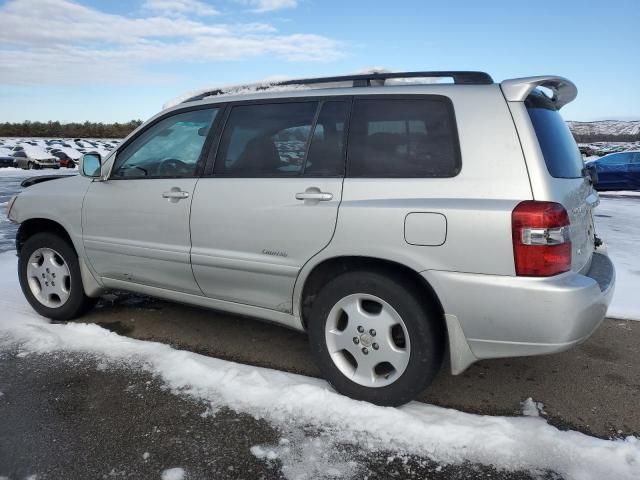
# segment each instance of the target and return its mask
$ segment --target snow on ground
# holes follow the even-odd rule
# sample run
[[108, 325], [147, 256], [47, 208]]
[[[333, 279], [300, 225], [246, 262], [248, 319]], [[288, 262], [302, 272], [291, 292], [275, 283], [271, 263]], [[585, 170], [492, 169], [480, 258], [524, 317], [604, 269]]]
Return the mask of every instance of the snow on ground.
[[616, 198], [602, 197], [600, 205], [594, 210], [594, 217], [597, 235], [606, 243], [608, 253], [616, 268], [616, 285], [613, 301], [608, 310], [608, 316], [616, 318], [640, 320], [640, 250], [639, 246], [640, 238], [640, 202], [638, 198]]
[[[569, 479], [636, 478], [640, 477], [640, 443], [636, 437], [612, 440], [603, 440], [572, 431], [560, 431], [540, 417], [499, 417], [475, 415], [415, 402], [400, 408], [385, 408], [347, 398], [336, 393], [322, 380], [268, 369], [238, 364], [171, 348], [167, 345], [123, 337], [93, 324], [52, 324], [35, 314], [21, 294], [16, 277], [16, 258], [14, 253], [7, 252], [0, 255], [0, 349], [19, 344], [20, 356], [54, 352], [91, 354], [101, 358], [106, 365], [125, 365], [154, 373], [175, 393], [185, 394], [208, 403], [214, 412], [223, 406], [267, 420], [283, 432], [291, 431], [292, 425], [315, 429], [319, 436], [288, 444], [289, 437], [275, 446], [261, 446], [252, 450], [254, 454], [280, 458], [283, 463], [283, 473], [293, 479], [296, 472], [308, 472], [309, 478], [326, 475], [330, 468], [347, 477], [354, 472], [353, 461], [327, 461], [319, 473], [314, 458], [329, 458], [344, 445], [354, 444], [371, 452], [389, 450], [403, 454], [419, 455], [441, 464], [479, 463], [509, 470], [554, 471]], [[325, 452], [321, 455], [309, 455], [310, 452]]]
[[181, 468], [178, 467], [169, 469], [163, 471], [161, 477], [162, 480], [183, 480], [185, 477], [185, 471]]
[[619, 191], [610, 191], [600, 192], [599, 195], [601, 197], [607, 198], [614, 197], [612, 198], [619, 197], [640, 197], [640, 191], [626, 190]]
[[57, 169], [51, 168], [47, 168], [35, 170], [25, 170], [21, 168], [14, 167], [10, 167], [0, 168], [0, 177], [9, 177], [13, 176], [24, 177], [48, 175], [70, 175], [78, 173], [77, 166], [73, 168], [61, 168]]
[[521, 402], [521, 411], [522, 415], [532, 417], [538, 417], [542, 414], [545, 414], [544, 410], [544, 406], [542, 402], [536, 402], [530, 397], [523, 402]]

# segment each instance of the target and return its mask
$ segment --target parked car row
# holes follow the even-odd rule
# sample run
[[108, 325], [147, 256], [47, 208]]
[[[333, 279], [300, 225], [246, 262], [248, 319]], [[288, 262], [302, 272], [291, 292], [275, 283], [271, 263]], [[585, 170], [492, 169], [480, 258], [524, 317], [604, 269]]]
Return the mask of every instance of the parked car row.
[[580, 144], [579, 147], [580, 152], [586, 157], [601, 157], [605, 155], [626, 151], [631, 151], [640, 150], [640, 142], [595, 142], [588, 144]]
[[83, 154], [88, 153], [98, 154], [104, 156], [119, 144], [120, 140], [56, 139], [6, 139], [0, 139], [0, 167], [14, 167], [26, 169], [55, 168], [75, 168]]

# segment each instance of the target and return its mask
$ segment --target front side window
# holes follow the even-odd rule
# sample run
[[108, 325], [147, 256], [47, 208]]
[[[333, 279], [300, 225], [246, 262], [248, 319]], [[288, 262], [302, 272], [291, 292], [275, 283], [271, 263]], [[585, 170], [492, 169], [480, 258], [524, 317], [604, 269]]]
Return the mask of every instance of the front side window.
[[226, 123], [214, 168], [214, 175], [247, 177], [282, 176], [297, 176], [303, 171], [305, 154], [318, 102], [293, 102], [291, 103], [243, 105], [233, 107]]
[[459, 174], [461, 163], [454, 114], [450, 102], [440, 98], [390, 99], [356, 99], [349, 129], [347, 176], [352, 177], [428, 178], [451, 177]]
[[121, 151], [117, 153], [112, 175], [113, 178], [176, 177], [191, 177], [196, 175], [196, 168], [208, 133], [219, 110], [218, 108], [211, 108], [188, 111], [176, 114], [161, 120], [149, 128], [136, 138]]

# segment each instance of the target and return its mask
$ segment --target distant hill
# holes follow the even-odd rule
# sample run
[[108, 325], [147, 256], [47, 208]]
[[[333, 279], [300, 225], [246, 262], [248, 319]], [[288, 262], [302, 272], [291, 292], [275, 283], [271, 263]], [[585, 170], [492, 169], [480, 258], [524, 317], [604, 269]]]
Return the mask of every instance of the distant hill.
[[587, 122], [566, 121], [574, 136], [578, 142], [586, 143], [600, 141], [636, 141], [640, 140], [640, 120], [632, 121], [606, 120], [601, 121]]

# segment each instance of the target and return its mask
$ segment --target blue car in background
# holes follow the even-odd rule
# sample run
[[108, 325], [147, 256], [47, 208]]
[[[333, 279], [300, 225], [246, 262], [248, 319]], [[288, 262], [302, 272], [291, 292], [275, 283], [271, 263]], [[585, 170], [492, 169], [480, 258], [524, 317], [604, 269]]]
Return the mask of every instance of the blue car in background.
[[595, 166], [598, 177], [598, 181], [595, 186], [596, 190], [640, 190], [640, 151], [626, 151], [606, 155], [596, 160], [587, 163], [587, 166]]

